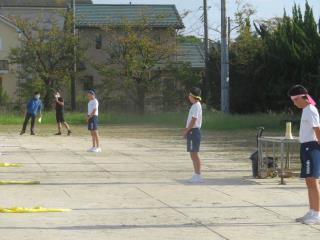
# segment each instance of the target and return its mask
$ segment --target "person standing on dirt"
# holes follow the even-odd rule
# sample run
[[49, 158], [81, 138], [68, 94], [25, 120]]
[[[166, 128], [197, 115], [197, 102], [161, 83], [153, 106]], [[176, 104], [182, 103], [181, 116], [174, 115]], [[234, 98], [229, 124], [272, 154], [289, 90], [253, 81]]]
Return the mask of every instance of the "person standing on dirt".
[[192, 177], [189, 181], [191, 183], [199, 183], [203, 182], [201, 174], [201, 161], [199, 155], [201, 139], [201, 135], [202, 117], [202, 107], [200, 102], [201, 100], [201, 89], [194, 87], [190, 90], [189, 97], [188, 95], [189, 100], [192, 105], [189, 111], [186, 127], [183, 131], [183, 135], [187, 140], [187, 150], [190, 154], [191, 159], [193, 162], [194, 169], [194, 173]]
[[68, 124], [65, 120], [64, 117], [64, 101], [59, 91], [58, 90], [55, 94], [55, 101], [56, 119], [58, 131], [55, 135], [59, 135], [63, 134], [61, 132], [62, 123], [64, 125], [67, 130], [67, 134], [69, 137], [71, 133], [72, 133]]
[[317, 108], [315, 107], [316, 103], [310, 96], [307, 89], [301, 85], [295, 85], [287, 92], [296, 107], [303, 109], [301, 118], [299, 138], [301, 145], [300, 153], [301, 163], [301, 178], [304, 178], [308, 189], [309, 207], [309, 211], [302, 217], [296, 219], [297, 222], [301, 222], [308, 225], [320, 224], [320, 186], [319, 182], [320, 172], [320, 129], [319, 114]]
[[35, 121], [37, 114], [39, 114], [41, 119], [41, 115], [42, 103], [40, 99], [40, 94], [39, 92], [35, 92], [33, 98], [27, 103], [27, 107], [26, 111], [25, 118], [22, 129], [20, 133], [20, 135], [22, 135], [26, 132], [26, 128], [29, 121], [31, 118], [31, 126], [30, 131], [31, 129], [31, 135], [35, 135]]

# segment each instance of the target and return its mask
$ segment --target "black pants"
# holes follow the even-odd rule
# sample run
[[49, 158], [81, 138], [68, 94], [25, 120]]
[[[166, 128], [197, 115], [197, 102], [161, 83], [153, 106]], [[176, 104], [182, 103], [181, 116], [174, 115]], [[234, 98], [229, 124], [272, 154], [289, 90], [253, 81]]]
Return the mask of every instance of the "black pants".
[[28, 123], [31, 117], [31, 132], [34, 132], [35, 120], [36, 116], [33, 114], [27, 113], [25, 117], [24, 124], [23, 122], [23, 127], [22, 131], [26, 131], [26, 128]]

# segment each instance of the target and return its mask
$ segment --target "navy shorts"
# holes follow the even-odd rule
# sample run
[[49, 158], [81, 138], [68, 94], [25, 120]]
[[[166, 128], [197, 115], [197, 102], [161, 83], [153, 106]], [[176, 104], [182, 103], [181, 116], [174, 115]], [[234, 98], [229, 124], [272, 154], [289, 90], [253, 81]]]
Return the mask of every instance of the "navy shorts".
[[301, 166], [301, 172], [300, 177], [303, 178], [313, 177], [318, 178], [320, 177], [320, 146], [317, 142], [313, 142], [302, 143], [301, 146], [300, 150]]
[[93, 116], [89, 119], [88, 124], [88, 130], [90, 131], [94, 131], [98, 129], [98, 118], [97, 116]]
[[199, 152], [200, 150], [201, 136], [201, 132], [199, 128], [194, 128], [188, 132], [187, 137], [187, 152]]

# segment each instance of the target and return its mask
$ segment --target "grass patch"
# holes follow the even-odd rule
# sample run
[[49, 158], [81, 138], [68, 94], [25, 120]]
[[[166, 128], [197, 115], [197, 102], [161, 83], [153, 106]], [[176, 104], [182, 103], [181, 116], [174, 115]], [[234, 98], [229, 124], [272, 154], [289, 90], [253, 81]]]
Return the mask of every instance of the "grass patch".
[[[229, 115], [217, 112], [204, 112], [203, 129], [208, 130], [244, 130], [255, 129], [256, 127], [263, 126], [268, 130], [279, 130], [285, 128], [285, 119], [298, 119], [290, 116], [280, 114], [263, 114], [241, 115]], [[177, 112], [177, 113], [147, 114], [142, 116], [133, 114], [116, 113], [100, 114], [99, 119], [100, 124], [120, 124], [131, 125], [129, 124], [138, 125], [153, 125], [184, 128], [188, 113]], [[7, 125], [11, 125], [22, 124], [24, 116], [16, 113], [8, 113], [4, 114], [0, 114], [0, 124]], [[86, 124], [85, 118], [87, 114], [76, 112], [67, 112], [65, 116], [67, 122], [74, 125], [81, 124]], [[55, 112], [45, 112], [43, 116], [42, 124], [55, 124]]]

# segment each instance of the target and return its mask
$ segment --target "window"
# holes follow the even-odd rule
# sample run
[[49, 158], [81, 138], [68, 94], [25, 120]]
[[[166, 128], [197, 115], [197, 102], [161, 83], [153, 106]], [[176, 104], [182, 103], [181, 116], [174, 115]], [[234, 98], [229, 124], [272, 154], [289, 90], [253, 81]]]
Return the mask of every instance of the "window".
[[0, 60], [0, 72], [1, 70], [4, 71], [8, 71], [9, 69], [9, 62], [6, 60]]
[[83, 89], [86, 91], [93, 88], [93, 76], [84, 76], [83, 85]]
[[96, 36], [96, 49], [101, 49], [102, 47], [102, 36], [103, 35], [99, 34], [97, 35]]

